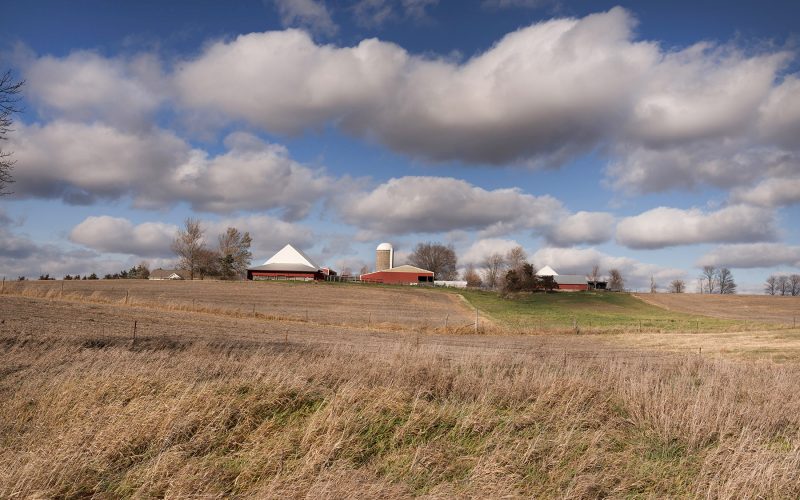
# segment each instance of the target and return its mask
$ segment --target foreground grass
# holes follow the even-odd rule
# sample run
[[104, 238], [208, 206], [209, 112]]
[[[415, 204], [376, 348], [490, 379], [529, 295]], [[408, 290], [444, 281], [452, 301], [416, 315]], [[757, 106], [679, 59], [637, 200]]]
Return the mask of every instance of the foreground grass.
[[495, 292], [472, 290], [458, 291], [470, 304], [501, 324], [513, 330], [537, 330], [568, 331], [577, 326], [583, 331], [610, 332], [688, 332], [695, 331], [706, 332], [741, 331], [764, 328], [761, 324], [673, 312], [647, 303], [627, 293], [595, 292], [560, 293], [527, 293], [504, 297]]
[[800, 487], [800, 367], [688, 357], [587, 359], [535, 358], [499, 354], [444, 360], [434, 347], [416, 348], [401, 344], [374, 355], [335, 351], [291, 351], [274, 348], [246, 349], [220, 344], [188, 343], [180, 347], [133, 351], [120, 347], [100, 347], [89, 338], [67, 341], [42, 334], [0, 340], [0, 497], [172, 496], [325, 497], [501, 496], [578, 497], [697, 497], [730, 498], [798, 497]]

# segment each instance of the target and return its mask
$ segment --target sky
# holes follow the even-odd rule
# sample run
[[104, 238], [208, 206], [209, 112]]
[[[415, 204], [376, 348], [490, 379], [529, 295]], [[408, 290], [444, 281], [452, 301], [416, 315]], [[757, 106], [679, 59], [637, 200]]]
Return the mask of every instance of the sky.
[[391, 241], [401, 262], [419, 241], [454, 245], [461, 268], [521, 244], [536, 267], [551, 266], [561, 273], [588, 273], [595, 264], [604, 272], [618, 267], [631, 289], [648, 289], [651, 276], [663, 291], [673, 279], [684, 279], [693, 292], [701, 265], [730, 267], [742, 293], [759, 293], [769, 274], [800, 272], [800, 71], [797, 2], [627, 2], [523, 0], [324, 0], [125, 2], [48, 2], [32, 0], [5, 5], [0, 68], [25, 81], [23, 108], [1, 150], [14, 152], [14, 193], [0, 198], [0, 275], [7, 277], [117, 272], [147, 260], [151, 268], [174, 265], [169, 245], [186, 217], [201, 219], [210, 245], [230, 225], [252, 234], [254, 263], [259, 264], [289, 242], [338, 271], [374, 265], [375, 246]]

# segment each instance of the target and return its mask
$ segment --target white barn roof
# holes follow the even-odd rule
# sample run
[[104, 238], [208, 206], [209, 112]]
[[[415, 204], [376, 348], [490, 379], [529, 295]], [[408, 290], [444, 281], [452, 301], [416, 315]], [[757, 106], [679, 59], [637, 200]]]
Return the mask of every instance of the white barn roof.
[[288, 244], [275, 254], [264, 263], [265, 266], [273, 264], [306, 266], [316, 270], [320, 268], [313, 260], [300, 250], [295, 248], [290, 244]]
[[558, 273], [553, 269], [549, 266], [546, 265], [535, 274], [538, 276], [558, 276]]

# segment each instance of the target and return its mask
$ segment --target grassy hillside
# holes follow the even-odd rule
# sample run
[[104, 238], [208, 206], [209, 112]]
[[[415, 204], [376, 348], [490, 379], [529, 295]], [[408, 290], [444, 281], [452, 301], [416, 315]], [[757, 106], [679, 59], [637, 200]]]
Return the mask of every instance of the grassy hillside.
[[583, 331], [615, 332], [702, 331], [736, 331], [759, 328], [758, 324], [671, 311], [649, 304], [627, 293], [593, 292], [520, 294], [505, 298], [494, 292], [468, 290], [458, 292], [472, 305], [496, 321], [514, 331], [524, 330], [571, 331], [575, 324]]

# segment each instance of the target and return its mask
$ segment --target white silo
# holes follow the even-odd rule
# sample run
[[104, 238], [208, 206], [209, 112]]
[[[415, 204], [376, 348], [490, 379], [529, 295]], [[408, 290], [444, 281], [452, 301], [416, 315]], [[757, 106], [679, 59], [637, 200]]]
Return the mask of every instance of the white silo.
[[375, 272], [393, 268], [393, 248], [391, 244], [386, 242], [379, 244], [376, 250], [376, 267]]

